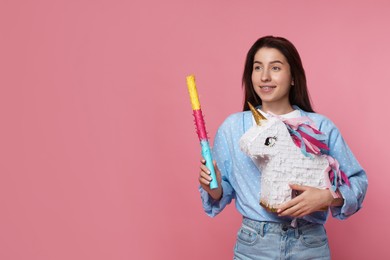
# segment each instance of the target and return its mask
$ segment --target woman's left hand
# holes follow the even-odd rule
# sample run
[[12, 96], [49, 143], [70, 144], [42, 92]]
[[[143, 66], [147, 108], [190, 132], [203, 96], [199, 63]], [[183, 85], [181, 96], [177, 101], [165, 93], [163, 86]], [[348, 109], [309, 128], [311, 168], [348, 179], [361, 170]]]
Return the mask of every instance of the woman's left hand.
[[289, 201], [285, 203], [280, 206], [277, 212], [279, 216], [283, 216], [302, 217], [306, 215], [310, 214], [316, 211], [320, 211], [326, 209], [331, 205], [333, 201], [333, 197], [329, 190], [325, 189], [320, 189], [312, 187], [292, 184], [289, 184], [291, 188], [299, 193], [299, 195]]

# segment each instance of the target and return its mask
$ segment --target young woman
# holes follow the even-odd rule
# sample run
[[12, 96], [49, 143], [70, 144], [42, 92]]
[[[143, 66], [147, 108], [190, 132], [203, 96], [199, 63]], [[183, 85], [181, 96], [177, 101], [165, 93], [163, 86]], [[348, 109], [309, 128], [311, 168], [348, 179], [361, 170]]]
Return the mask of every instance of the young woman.
[[[211, 178], [203, 159], [201, 164], [199, 177], [201, 198], [206, 213], [211, 216], [217, 216], [234, 198], [238, 212], [243, 216], [242, 225], [238, 233], [233, 259], [331, 259], [326, 233], [323, 225], [329, 212], [320, 210], [328, 206], [333, 216], [340, 219], [345, 219], [360, 209], [367, 189], [367, 178], [365, 172], [355, 158], [335, 125], [328, 118], [313, 112], [308, 93], [305, 74], [299, 54], [291, 42], [281, 37], [266, 36], [257, 40], [247, 54], [243, 76], [243, 82], [245, 97], [243, 112], [230, 115], [219, 128], [215, 138], [213, 149], [214, 162], [219, 188], [211, 190], [209, 186]], [[248, 101], [265, 114], [270, 113], [286, 118], [309, 117], [320, 131], [327, 136], [326, 144], [329, 148], [328, 154], [339, 162], [340, 168], [348, 177], [349, 185], [340, 185], [337, 190], [340, 198], [334, 198], [329, 190], [291, 184], [291, 188], [298, 191], [300, 195], [281, 205], [275, 213], [269, 212], [259, 205], [260, 183], [261, 173], [252, 160], [239, 149], [239, 139], [253, 124], [253, 117], [248, 106]], [[291, 221], [298, 217], [297, 225], [293, 228]]]

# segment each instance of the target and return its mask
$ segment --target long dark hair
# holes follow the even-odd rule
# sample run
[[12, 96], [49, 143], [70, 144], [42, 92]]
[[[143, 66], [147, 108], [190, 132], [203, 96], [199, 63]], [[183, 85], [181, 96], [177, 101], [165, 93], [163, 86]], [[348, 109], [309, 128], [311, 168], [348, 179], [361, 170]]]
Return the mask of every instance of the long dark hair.
[[280, 51], [286, 58], [290, 66], [291, 75], [295, 85], [290, 89], [289, 96], [290, 105], [296, 105], [302, 109], [309, 112], [315, 112], [312, 108], [307, 86], [305, 73], [299, 53], [292, 43], [286, 39], [281, 37], [266, 36], [257, 40], [249, 50], [246, 58], [244, 71], [242, 81], [245, 97], [243, 108], [244, 111], [249, 110], [248, 102], [255, 106], [261, 105], [263, 103], [254, 90], [252, 82], [252, 74], [254, 57], [258, 50], [263, 47], [274, 48]]

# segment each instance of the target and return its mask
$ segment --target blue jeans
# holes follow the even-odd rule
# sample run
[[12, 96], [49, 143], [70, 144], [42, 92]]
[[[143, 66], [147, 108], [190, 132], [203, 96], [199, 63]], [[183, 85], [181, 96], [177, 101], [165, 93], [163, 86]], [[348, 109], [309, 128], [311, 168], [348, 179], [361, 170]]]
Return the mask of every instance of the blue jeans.
[[298, 226], [294, 228], [288, 223], [260, 222], [244, 218], [242, 225], [237, 235], [237, 239], [234, 251], [234, 259], [246, 260], [273, 259], [297, 259], [301, 260], [308, 259], [330, 259], [330, 252], [326, 232], [322, 224], [315, 224], [302, 220], [298, 220]]

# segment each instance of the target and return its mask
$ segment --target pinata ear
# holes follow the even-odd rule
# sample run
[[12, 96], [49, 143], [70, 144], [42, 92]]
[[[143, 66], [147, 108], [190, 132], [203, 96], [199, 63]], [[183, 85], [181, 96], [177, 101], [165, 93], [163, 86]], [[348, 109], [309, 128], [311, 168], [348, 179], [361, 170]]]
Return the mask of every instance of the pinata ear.
[[260, 126], [261, 124], [261, 120], [268, 120], [252, 105], [249, 101], [248, 103], [249, 107], [254, 117], [256, 124]]

